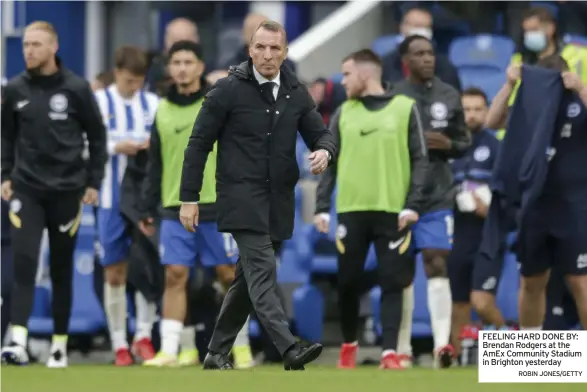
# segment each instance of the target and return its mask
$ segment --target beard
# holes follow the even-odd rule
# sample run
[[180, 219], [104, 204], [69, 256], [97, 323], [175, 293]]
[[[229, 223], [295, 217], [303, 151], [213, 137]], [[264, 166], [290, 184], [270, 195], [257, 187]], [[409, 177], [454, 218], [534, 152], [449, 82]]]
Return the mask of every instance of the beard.
[[468, 126], [468, 128], [471, 133], [476, 133], [482, 130], [483, 128], [483, 124], [473, 124], [470, 126]]
[[41, 74], [41, 70], [49, 63], [49, 60], [45, 60], [47, 61], [41, 61], [37, 66], [31, 67], [27, 67], [27, 72], [30, 74], [35, 75], [39, 75]]

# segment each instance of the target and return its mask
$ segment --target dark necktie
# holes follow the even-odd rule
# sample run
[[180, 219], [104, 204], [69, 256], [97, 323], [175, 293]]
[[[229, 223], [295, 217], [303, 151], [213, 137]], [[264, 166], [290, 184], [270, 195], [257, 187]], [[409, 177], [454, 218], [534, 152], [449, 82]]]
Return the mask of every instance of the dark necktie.
[[273, 92], [275, 84], [274, 82], [266, 82], [261, 85], [261, 90], [264, 97], [265, 97], [268, 102], [273, 103], [275, 102], [275, 98]]

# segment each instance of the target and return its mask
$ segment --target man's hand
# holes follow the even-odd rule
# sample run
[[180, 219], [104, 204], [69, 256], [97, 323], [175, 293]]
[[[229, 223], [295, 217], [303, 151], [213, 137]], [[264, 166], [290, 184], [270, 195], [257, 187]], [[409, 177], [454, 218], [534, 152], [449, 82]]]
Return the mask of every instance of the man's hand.
[[12, 188], [12, 184], [10, 180], [5, 180], [1, 185], [1, 196], [3, 200], [8, 201], [12, 198], [13, 192]]
[[450, 150], [452, 147], [452, 143], [450, 139], [441, 132], [431, 131], [425, 131], [424, 135], [426, 139], [428, 149], [441, 150]]
[[98, 192], [95, 188], [88, 187], [86, 190], [82, 200], [84, 204], [91, 205], [97, 205], [98, 203]]
[[180, 220], [185, 229], [191, 232], [195, 232], [198, 225], [199, 219], [199, 208], [198, 204], [194, 203], [182, 203], [180, 210]]
[[488, 207], [474, 191], [473, 193], [473, 197], [475, 200], [476, 207], [475, 212], [476, 215], [482, 218], [486, 218], [487, 216], [488, 211]]
[[139, 222], [139, 228], [141, 232], [145, 235], [150, 237], [151, 236], [155, 234], [155, 227], [153, 223], [153, 218], [149, 217], [142, 219]]
[[132, 140], [123, 140], [125, 141], [118, 142], [115, 147], [115, 152], [118, 154], [122, 154], [130, 156], [135, 156], [140, 150], [144, 149], [143, 143], [139, 143]]
[[582, 81], [578, 74], [568, 71], [562, 73], [563, 85], [564, 83], [565, 88], [578, 92], [582, 90], [585, 86]]
[[513, 88], [520, 79], [521, 75], [521, 69], [520, 65], [511, 65], [507, 68], [506, 72], [507, 82]]
[[328, 166], [328, 154], [326, 150], [321, 149], [311, 153], [308, 157], [308, 159], [311, 163], [311, 173], [315, 175], [321, 174], [325, 171]]
[[319, 232], [324, 233], [328, 233], [329, 231], [329, 215], [324, 213], [319, 213], [314, 216], [314, 225]]
[[410, 226], [414, 224], [419, 220], [419, 216], [415, 211], [409, 210], [404, 210], [399, 214], [398, 221], [398, 231], [401, 231]]

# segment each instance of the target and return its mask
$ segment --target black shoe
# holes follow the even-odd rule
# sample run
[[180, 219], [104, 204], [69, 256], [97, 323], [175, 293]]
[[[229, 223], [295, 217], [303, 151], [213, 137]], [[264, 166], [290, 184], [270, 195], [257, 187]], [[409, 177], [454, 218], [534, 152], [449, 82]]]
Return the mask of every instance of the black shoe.
[[204, 360], [203, 365], [203, 370], [235, 370], [232, 364], [229, 360], [227, 356], [219, 353], [208, 352]]
[[309, 363], [313, 361], [318, 358], [322, 351], [323, 347], [320, 343], [315, 343], [308, 346], [301, 346], [297, 344], [287, 351], [284, 356], [284, 368], [286, 371], [291, 370], [304, 370], [304, 365]]

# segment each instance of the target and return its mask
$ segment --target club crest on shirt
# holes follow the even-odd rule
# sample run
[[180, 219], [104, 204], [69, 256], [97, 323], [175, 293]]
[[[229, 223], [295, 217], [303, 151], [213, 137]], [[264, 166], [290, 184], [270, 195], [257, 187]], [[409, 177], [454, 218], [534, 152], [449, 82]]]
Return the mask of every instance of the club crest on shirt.
[[67, 111], [68, 105], [68, 101], [67, 97], [63, 94], [57, 93], [50, 98], [49, 105], [51, 112], [49, 112], [49, 117], [54, 120], [66, 120], [68, 117]]
[[440, 102], [436, 102], [431, 105], [430, 109], [430, 113], [432, 117], [436, 120], [445, 120], [447, 116], [448, 112], [447, 107], [444, 103]]
[[476, 148], [473, 155], [476, 162], [483, 162], [487, 160], [490, 156], [491, 154], [490, 149], [486, 146], [481, 146]]
[[577, 103], [570, 103], [567, 109], [567, 115], [569, 118], [573, 118], [576, 117], [580, 114], [581, 110], [581, 108], [579, 104]]
[[22, 202], [18, 199], [12, 199], [10, 203], [10, 211], [14, 213], [14, 214], [18, 214], [20, 211], [22, 207]]

